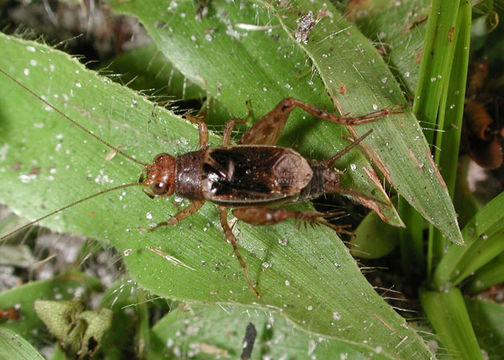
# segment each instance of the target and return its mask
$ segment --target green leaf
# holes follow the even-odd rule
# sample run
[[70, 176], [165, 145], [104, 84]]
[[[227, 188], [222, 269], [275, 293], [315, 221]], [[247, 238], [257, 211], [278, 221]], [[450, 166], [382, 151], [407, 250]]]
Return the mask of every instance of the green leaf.
[[440, 262], [433, 275], [432, 286], [438, 289], [456, 285], [504, 251], [504, 192], [503, 192], [482, 208], [471, 220], [464, 228], [462, 232], [467, 245], [463, 247], [455, 246], [451, 246], [446, 254]]
[[253, 310], [240, 306], [213, 306], [181, 304], [178, 308], [163, 317], [152, 329], [152, 338], [155, 343], [152, 349], [152, 359], [170, 356], [177, 359], [176, 354], [190, 354], [196, 359], [220, 359], [224, 358], [239, 359], [243, 349], [244, 337], [248, 324], [253, 324], [257, 332], [251, 359], [255, 360], [264, 359], [290, 359], [313, 358], [321, 360], [329, 360], [342, 358], [351, 359], [388, 359], [381, 347], [370, 348], [364, 353], [361, 347], [350, 341], [341, 341], [337, 339], [308, 333], [296, 328], [282, 317], [270, 311], [264, 310]]
[[[237, 116], [244, 116], [246, 100], [251, 100], [255, 113], [263, 114], [270, 110], [282, 97], [293, 96], [318, 105], [333, 104], [342, 113], [362, 114], [405, 103], [401, 90], [383, 60], [369, 41], [343, 18], [332, 5], [317, 1], [293, 1], [285, 8], [283, 3], [256, 1], [257, 6], [243, 6], [231, 3], [215, 5], [215, 14], [199, 20], [195, 15], [196, 5], [190, 1], [183, 1], [168, 9], [163, 3], [152, 1], [112, 2], [114, 9], [138, 16], [159, 48], [180, 71], [193, 81], [199, 84]], [[430, 156], [430, 152], [417, 121], [411, 113], [380, 119], [378, 123], [355, 127], [349, 130], [362, 134], [372, 127], [374, 131], [366, 145], [369, 156], [398, 192], [417, 208], [426, 219], [438, 226], [445, 236], [455, 242], [462, 242], [453, 207], [441, 177]], [[315, 158], [327, 158], [343, 147], [341, 140], [342, 128], [310, 120], [300, 121], [300, 114], [295, 114], [279, 143], [290, 146], [299, 144], [299, 150]], [[347, 172], [348, 179], [343, 184], [383, 200], [382, 189], [369, 164], [352, 160], [354, 171]], [[296, 42], [297, 21], [310, 12], [315, 16], [322, 14], [309, 33], [306, 42]], [[386, 207], [380, 206], [382, 218], [399, 225], [397, 214]], [[242, 30], [243, 24], [271, 26], [268, 32]]]
[[[417, 115], [428, 126], [435, 129], [437, 116], [444, 86], [448, 81], [455, 43], [456, 37], [454, 37], [455, 31], [459, 31], [455, 27], [460, 4], [460, 0], [434, 0], [431, 5], [428, 21], [419, 73], [419, 77], [415, 94], [414, 110]], [[427, 139], [429, 143], [433, 143], [434, 136], [434, 132], [427, 133]]]
[[355, 231], [355, 235], [350, 242], [351, 251], [352, 255], [359, 258], [374, 259], [388, 255], [396, 247], [398, 242], [397, 229], [381, 221], [375, 212], [371, 212], [364, 218]]
[[[439, 71], [438, 76], [431, 73], [432, 69], [423, 67], [421, 75], [431, 76], [432, 82], [438, 82], [443, 85], [433, 87], [430, 83], [424, 90], [431, 91], [435, 94], [441, 88], [440, 98], [430, 97], [425, 103], [422, 97], [417, 98], [415, 105], [420, 104], [417, 112], [435, 114], [433, 110], [439, 105], [435, 128], [441, 130], [434, 136], [427, 137], [435, 141], [434, 153], [435, 163], [439, 165], [452, 199], [454, 194], [458, 164], [460, 139], [462, 128], [462, 121], [465, 103], [465, 94], [469, 57], [471, 25], [471, 4], [464, 1], [453, 1], [448, 8], [443, 5], [438, 9], [435, 1], [432, 12], [440, 11], [440, 16], [434, 15], [429, 16], [438, 20], [435, 26], [439, 33], [434, 39], [427, 39], [433, 42], [431, 51], [437, 56], [432, 56], [432, 53], [425, 53], [423, 59], [427, 58], [426, 62], [431, 62], [431, 65], [444, 62], [444, 71], [435, 68], [434, 71]], [[442, 258], [446, 245], [446, 239], [431, 227], [429, 231], [429, 257], [428, 274], [431, 275], [432, 261]], [[450, 21], [453, 13], [457, 13], [456, 22], [450, 29], [447, 36], [443, 32]], [[428, 41], [424, 47], [428, 48], [432, 45]], [[452, 6], [458, 6], [457, 12], [453, 10]], [[432, 96], [424, 92], [421, 96]], [[418, 88], [423, 88], [421, 83]]]
[[[138, 189], [129, 188], [85, 202], [45, 221], [51, 228], [80, 234], [110, 242], [123, 256], [133, 278], [144, 287], [161, 296], [211, 303], [239, 303], [275, 309], [308, 331], [354, 342], [365, 351], [381, 347], [384, 355], [391, 358], [415, 354], [416, 358], [429, 358], [430, 354], [420, 338], [405, 323], [374, 291], [364, 278], [344, 245], [330, 229], [323, 227], [299, 230], [290, 222], [265, 227], [251, 226], [238, 222], [235, 227], [241, 251], [253, 280], [257, 282], [263, 296], [259, 302], [249, 289], [230, 245], [225, 242], [214, 206], [208, 203], [188, 221], [150, 233], [142, 233], [137, 227], [164, 220], [184, 204], [177, 198], [151, 200]], [[0, 165], [3, 182], [0, 199], [28, 218], [35, 218], [97, 191], [137, 179], [142, 169], [137, 165], [118, 156], [109, 161], [105, 160], [110, 150], [87, 134], [74, 126], [11, 81], [2, 75], [0, 85], [0, 146], [5, 154]], [[81, 124], [106, 140], [145, 161], [161, 152], [180, 154], [193, 150], [198, 142], [195, 126], [154, 105], [131, 91], [98, 76], [64, 54], [32, 42], [26, 42], [0, 35], [0, 44], [6, 55], [0, 59], [0, 66], [37, 93], [45, 97]], [[211, 135], [211, 142], [215, 144], [219, 140]]]
[[453, 358], [472, 360], [483, 359], [480, 349], [475, 336], [462, 294], [458, 288], [452, 288], [447, 291], [437, 292], [424, 290], [420, 292], [420, 299], [423, 307], [429, 319], [441, 341]]
[[502, 359], [504, 352], [504, 322], [501, 320], [504, 319], [504, 307], [500, 304], [490, 302], [478, 299], [466, 299], [465, 301], [479, 344], [484, 351], [488, 359]]
[[0, 360], [22, 360], [29, 359], [36, 360], [38, 359], [43, 360], [44, 358], [30, 343], [13, 331], [7, 328], [0, 327]]
[[437, 150], [435, 154], [435, 162], [439, 165], [441, 173], [447, 184], [448, 190], [453, 199], [457, 173], [458, 158], [462, 125], [463, 113], [465, 102], [465, 94], [469, 57], [471, 22], [471, 5], [466, 2], [461, 2], [461, 6], [458, 13], [457, 21], [453, 36], [456, 42], [452, 57], [450, 60], [451, 67], [450, 68], [449, 80], [443, 90], [438, 119], [438, 129], [443, 130], [436, 134], [436, 149], [442, 149], [442, 151]]
[[349, 2], [345, 13], [348, 20], [355, 22], [361, 32], [367, 37], [377, 43], [381, 52], [395, 77], [401, 84], [408, 95], [413, 96], [417, 85], [419, 68], [426, 27], [431, 1], [427, 0], [405, 1], [401, 2], [386, 0], [371, 0], [362, 2], [356, 1]]
[[201, 99], [205, 97], [205, 93], [200, 88], [189, 81], [176, 69], [171, 65], [160, 51], [156, 48], [155, 44], [150, 44], [127, 52], [116, 58], [104, 67], [104, 71], [118, 74], [113, 79], [124, 84], [128, 84], [130, 88], [150, 94], [161, 102], [166, 101], [175, 101], [183, 99]]
[[476, 294], [489, 287], [504, 282], [504, 253], [502, 253], [496, 257], [478, 270], [470, 279], [468, 283], [464, 285], [464, 291], [471, 294]]

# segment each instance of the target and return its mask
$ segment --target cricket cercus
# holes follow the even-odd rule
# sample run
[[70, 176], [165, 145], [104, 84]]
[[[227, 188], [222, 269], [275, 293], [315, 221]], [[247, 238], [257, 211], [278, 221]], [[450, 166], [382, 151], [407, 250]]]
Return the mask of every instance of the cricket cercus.
[[231, 243], [251, 290], [260, 298], [259, 292], [251, 280], [245, 262], [240, 254], [235, 237], [228, 222], [228, 207], [237, 219], [255, 225], [271, 225], [292, 218], [312, 224], [321, 224], [335, 228], [322, 219], [327, 213], [308, 211], [289, 211], [277, 205], [310, 200], [326, 193], [338, 193], [353, 196], [366, 197], [350, 189], [343, 188], [340, 183], [340, 171], [333, 168], [334, 162], [363, 141], [370, 131], [330, 158], [321, 162], [307, 159], [292, 149], [275, 145], [292, 110], [297, 107], [322, 120], [345, 125], [357, 125], [374, 121], [381, 117], [398, 112], [397, 107], [380, 110], [360, 117], [336, 116], [295, 98], [286, 98], [245, 132], [237, 145], [230, 145], [231, 135], [236, 120], [229, 120], [224, 130], [221, 146], [209, 148], [207, 125], [201, 120], [191, 116], [185, 117], [199, 125], [199, 149], [176, 157], [163, 153], [156, 156], [152, 164], [141, 162], [113, 146], [89, 131], [7, 73], [0, 69], [2, 73], [76, 126], [125, 157], [145, 167], [138, 183], [121, 185], [86, 197], [33, 221], [5, 236], [2, 240], [23, 229], [59, 212], [104, 193], [130, 186], [141, 185], [149, 188], [143, 191], [151, 197], [163, 197], [175, 194], [190, 200], [190, 204], [167, 220], [145, 230], [151, 232], [168, 225], [175, 225], [198, 211], [207, 200], [216, 203], [225, 237]]

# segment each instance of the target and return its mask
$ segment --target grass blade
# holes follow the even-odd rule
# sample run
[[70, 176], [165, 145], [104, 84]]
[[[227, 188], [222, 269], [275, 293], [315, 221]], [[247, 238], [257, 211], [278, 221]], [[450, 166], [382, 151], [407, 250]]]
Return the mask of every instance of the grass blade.
[[502, 241], [504, 229], [504, 193], [501, 193], [478, 212], [468, 224], [464, 228], [462, 232], [467, 245], [466, 247], [451, 246], [447, 253], [440, 262], [434, 273], [432, 283], [433, 287], [438, 289], [458, 284], [473, 272], [477, 270], [504, 251], [504, 242]]
[[427, 291], [420, 292], [420, 299], [423, 307], [429, 319], [441, 341], [451, 355], [455, 358], [471, 360], [483, 359], [480, 349], [475, 336], [462, 294], [458, 288], [453, 288], [448, 291], [439, 292]]
[[11, 330], [6, 328], [0, 327], [0, 359], [21, 360], [28, 359], [39, 360], [43, 360], [44, 358], [30, 343], [20, 336]]
[[476, 294], [489, 287], [504, 282], [504, 253], [502, 253], [495, 258], [484, 266], [479, 269], [470, 280], [464, 287], [464, 291], [470, 294]]

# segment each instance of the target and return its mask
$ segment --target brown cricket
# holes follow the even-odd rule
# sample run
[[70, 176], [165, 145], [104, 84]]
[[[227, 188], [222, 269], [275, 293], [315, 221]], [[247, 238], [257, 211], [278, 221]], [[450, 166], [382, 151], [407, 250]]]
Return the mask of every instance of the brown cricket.
[[259, 299], [260, 294], [250, 278], [246, 264], [239, 251], [236, 239], [228, 222], [228, 208], [232, 208], [232, 214], [238, 219], [253, 225], [271, 225], [292, 218], [312, 224], [321, 224], [336, 228], [322, 219], [327, 213], [308, 211], [290, 211], [278, 206], [287, 203], [307, 201], [326, 193], [336, 193], [370, 199], [364, 195], [342, 187], [340, 183], [340, 171], [333, 168], [334, 162], [363, 141], [370, 131], [330, 158], [321, 162], [307, 159], [292, 149], [275, 145], [292, 110], [297, 107], [322, 120], [345, 125], [357, 125], [374, 121], [381, 117], [399, 112], [396, 107], [382, 110], [358, 117], [336, 116], [295, 98], [285, 98], [271, 111], [265, 115], [243, 134], [237, 145], [229, 144], [236, 119], [229, 120], [224, 130], [221, 146], [210, 148], [208, 144], [208, 131], [206, 123], [196, 117], [185, 115], [189, 120], [199, 125], [199, 149], [176, 157], [163, 153], [156, 156], [151, 164], [140, 162], [89, 131], [0, 68], [2, 73], [75, 125], [120, 154], [144, 167], [138, 183], [118, 186], [86, 197], [33, 221], [1, 238], [2, 240], [48, 217], [101, 194], [129, 186], [140, 185], [149, 187], [143, 191], [150, 197], [177, 195], [190, 200], [191, 204], [168, 219], [151, 228], [138, 228], [151, 232], [168, 225], [174, 225], [189, 217], [200, 209], [206, 200], [216, 203], [225, 237], [232, 245], [236, 256], [243, 270], [249, 286]]

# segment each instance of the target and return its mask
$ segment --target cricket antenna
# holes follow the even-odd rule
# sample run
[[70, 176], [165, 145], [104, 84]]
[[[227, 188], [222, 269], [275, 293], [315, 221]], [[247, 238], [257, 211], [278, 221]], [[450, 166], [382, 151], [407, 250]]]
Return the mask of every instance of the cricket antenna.
[[358, 145], [368, 136], [372, 133], [373, 129], [371, 129], [353, 142], [344, 149], [325, 161], [323, 162], [329, 167], [331, 167], [334, 163], [336, 161], [351, 150]]
[[22, 88], [24, 89], [42, 102], [48, 106], [60, 115], [69, 121], [74, 125], [88, 134], [126, 158], [130, 159], [130, 160], [143, 166], [147, 166], [148, 164], [140, 161], [118, 149], [118, 148], [112, 145], [99, 137], [71, 118], [62, 111], [40, 96], [9, 74], [0, 68], [0, 72], [13, 81]]
[[106, 193], [117, 190], [129, 187], [138, 186], [143, 185], [139, 183], [128, 183], [130, 184], [125, 184], [104, 190], [81, 199], [71, 203], [63, 207], [41, 217], [28, 223], [17, 229], [5, 235], [0, 238], [0, 243], [15, 234], [45, 219], [83, 202]]

